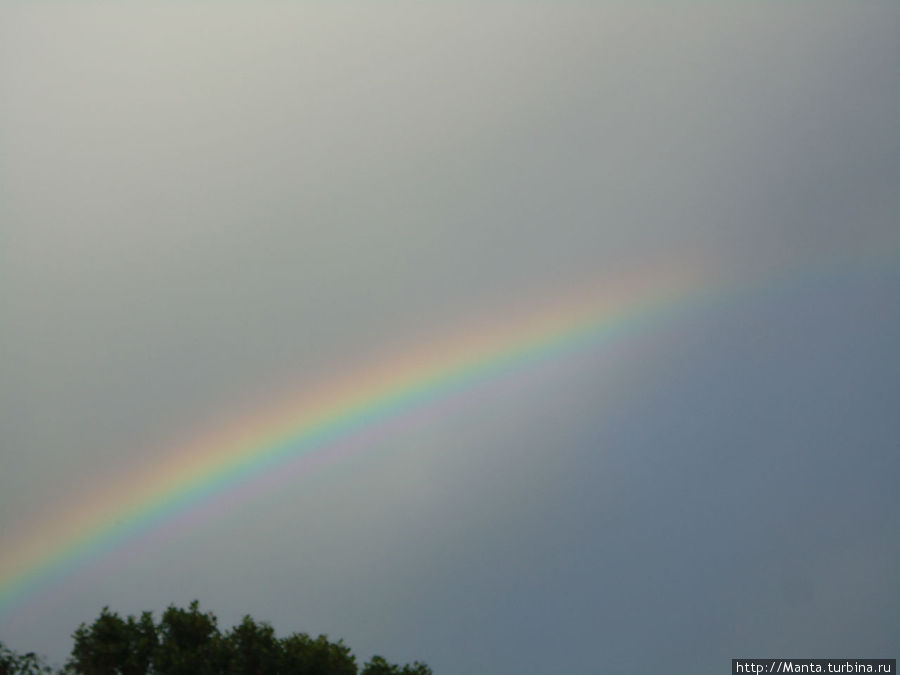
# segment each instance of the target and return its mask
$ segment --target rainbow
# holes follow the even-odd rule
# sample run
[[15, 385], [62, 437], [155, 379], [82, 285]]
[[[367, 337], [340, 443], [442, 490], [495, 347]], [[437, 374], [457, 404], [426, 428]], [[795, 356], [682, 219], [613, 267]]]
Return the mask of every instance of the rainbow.
[[688, 263], [678, 268], [657, 266], [648, 271], [552, 302], [543, 309], [485, 324], [424, 348], [414, 349], [304, 391], [300, 395], [177, 446], [162, 459], [66, 505], [40, 523], [26, 523], [6, 542], [0, 542], [0, 617], [40, 590], [54, 589], [68, 576], [97, 564], [130, 543], [164, 531], [214, 503], [219, 510], [241, 499], [223, 497], [246, 495], [249, 487], [281, 473], [302, 474], [352, 451], [371, 446], [371, 438], [393, 434], [406, 422], [431, 410], [441, 414], [448, 401], [541, 364], [589, 352], [670, 317], [710, 297], [721, 297], [724, 293], [716, 275]]

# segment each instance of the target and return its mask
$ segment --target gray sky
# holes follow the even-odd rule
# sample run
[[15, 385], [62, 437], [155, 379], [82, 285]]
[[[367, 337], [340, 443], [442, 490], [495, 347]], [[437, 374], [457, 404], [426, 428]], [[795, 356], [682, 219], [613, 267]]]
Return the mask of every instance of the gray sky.
[[898, 220], [900, 167], [900, 10], [894, 2], [617, 5], [606, 3], [296, 3], [6, 3], [0, 7], [0, 557], [22, 528], [69, 507], [88, 491], [147, 466], [181, 440], [403, 347], [421, 345], [655, 264], [704, 260], [722, 275], [771, 283], [653, 324], [621, 348], [599, 349], [456, 413], [440, 417], [154, 543], [145, 553], [93, 562], [103, 572], [45, 589], [44, 597], [0, 617], [0, 639], [18, 651], [36, 650], [62, 662], [74, 628], [106, 605], [125, 613], [198, 599], [227, 625], [248, 612], [284, 633], [302, 631], [344, 638], [361, 659], [426, 660], [441, 675], [584, 672], [722, 672], [736, 656], [893, 657], [900, 625], [900, 421]]

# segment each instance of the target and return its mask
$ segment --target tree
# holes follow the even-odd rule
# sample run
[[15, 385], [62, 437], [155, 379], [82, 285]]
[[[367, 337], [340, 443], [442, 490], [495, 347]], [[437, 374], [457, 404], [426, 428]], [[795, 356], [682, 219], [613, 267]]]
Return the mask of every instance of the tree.
[[290, 635], [282, 640], [282, 650], [281, 673], [295, 673], [299, 675], [356, 675], [357, 671], [355, 658], [341, 640], [335, 643], [329, 642], [326, 636], [321, 635], [314, 640], [304, 633]]
[[361, 675], [433, 675], [433, 671], [426, 665], [417, 661], [412, 664], [403, 665], [402, 669], [399, 665], [390, 664], [381, 656], [375, 655], [364, 667]]
[[279, 672], [279, 663], [281, 655], [281, 646], [275, 636], [273, 628], [265, 622], [257, 624], [248, 614], [242, 621], [229, 632], [221, 642], [222, 657], [225, 667], [222, 672], [237, 675], [262, 675]]
[[21, 655], [14, 652], [0, 642], [0, 675], [41, 675], [45, 673], [51, 673], [52, 669], [44, 663], [35, 653], [31, 652]]
[[198, 601], [194, 600], [187, 610], [170, 605], [163, 614], [158, 628], [159, 644], [153, 663], [155, 672], [164, 675], [219, 675], [224, 669], [222, 644], [216, 617], [211, 613], [200, 613]]
[[[256, 621], [249, 615], [223, 635], [220, 631], [214, 614], [201, 612], [198, 601], [193, 601], [187, 609], [169, 606], [156, 624], [150, 611], [124, 619], [104, 606], [99, 617], [89, 626], [82, 623], [73, 635], [74, 645], [64, 673], [75, 675], [358, 675], [356, 659], [342, 640], [331, 642], [324, 634], [312, 639], [307, 633], [298, 633], [279, 639], [270, 623]], [[52, 672], [32, 654], [20, 657], [0, 645], [0, 675], [33, 675]], [[362, 675], [433, 675], [431, 669], [419, 662], [403, 666], [391, 664], [378, 655], [363, 667]]]
[[399, 667], [388, 663], [382, 656], [374, 655], [370, 661], [365, 665], [361, 675], [399, 675]]
[[150, 672], [150, 665], [158, 645], [156, 629], [150, 612], [144, 612], [138, 620], [131, 616], [125, 621], [116, 613], [110, 612], [108, 607], [104, 607], [99, 618], [89, 627], [82, 623], [73, 635], [74, 645], [68, 666], [70, 670], [85, 675], [143, 675]]

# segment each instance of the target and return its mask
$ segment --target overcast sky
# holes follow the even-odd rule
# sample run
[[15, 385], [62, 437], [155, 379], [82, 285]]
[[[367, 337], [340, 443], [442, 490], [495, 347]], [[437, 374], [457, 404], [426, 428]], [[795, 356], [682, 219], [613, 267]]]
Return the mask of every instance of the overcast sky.
[[900, 7], [894, 2], [691, 3], [431, 3], [0, 3], [0, 557], [23, 529], [65, 510], [118, 476], [132, 476], [192, 434], [227, 424], [341, 372], [481, 325], [659, 265], [701, 261], [718, 271], [715, 284], [750, 279], [754, 289], [653, 322], [617, 346], [603, 346], [418, 426], [172, 534], [135, 554], [91, 562], [101, 573], [50, 586], [0, 617], [0, 641], [64, 661], [73, 629], [106, 605], [125, 614], [198, 599], [227, 626], [248, 612], [284, 633], [299, 631], [344, 638], [363, 661], [378, 652], [395, 661], [425, 660], [440, 675], [675, 672], [722, 673], [735, 657], [896, 657], [900, 630], [900, 301]]

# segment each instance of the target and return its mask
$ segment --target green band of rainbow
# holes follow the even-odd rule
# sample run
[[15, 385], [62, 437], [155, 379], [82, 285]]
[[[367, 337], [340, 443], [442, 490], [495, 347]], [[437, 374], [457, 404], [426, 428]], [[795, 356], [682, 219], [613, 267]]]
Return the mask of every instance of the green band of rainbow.
[[422, 350], [413, 351], [313, 389], [288, 402], [264, 408], [262, 413], [241, 419], [239, 423], [176, 448], [166, 459], [82, 500], [76, 500], [43, 523], [29, 524], [24, 533], [0, 546], [0, 613], [9, 611], [38, 589], [49, 588], [61, 579], [131, 541], [224, 494], [299, 457], [316, 457], [313, 467], [327, 460], [335, 447], [348, 438], [487, 382], [538, 364], [600, 346], [610, 339], [660, 321], [711, 295], [721, 295], [709, 274], [700, 274], [695, 266], [641, 273], [630, 282], [612, 284], [592, 293], [582, 293], [514, 320], [509, 317]]

